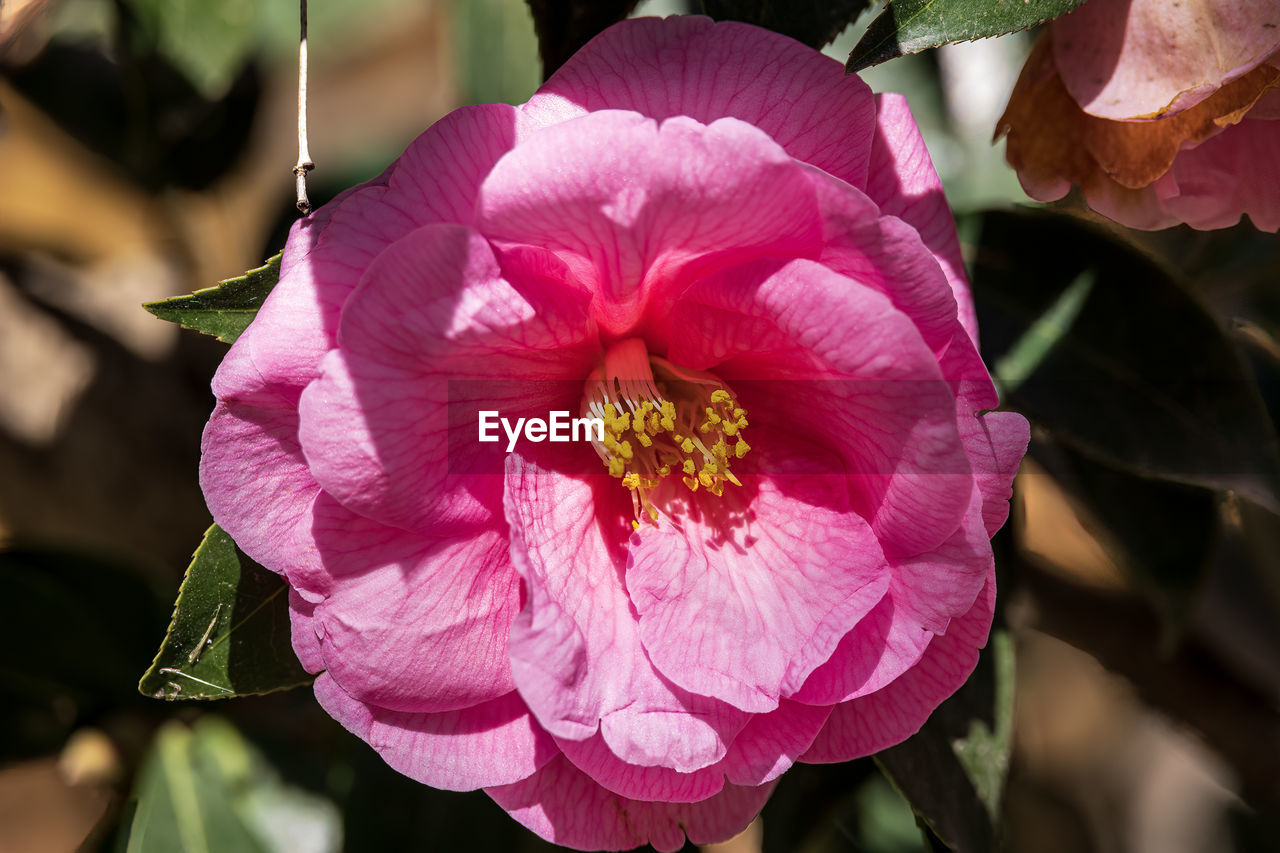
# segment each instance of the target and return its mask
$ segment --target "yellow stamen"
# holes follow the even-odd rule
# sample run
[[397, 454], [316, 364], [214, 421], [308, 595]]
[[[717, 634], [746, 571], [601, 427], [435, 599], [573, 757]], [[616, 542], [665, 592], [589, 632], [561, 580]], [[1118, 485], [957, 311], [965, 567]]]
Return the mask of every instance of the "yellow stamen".
[[661, 501], [655, 506], [655, 490], [674, 473], [691, 493], [703, 489], [716, 496], [722, 496], [725, 484], [742, 485], [730, 466], [750, 450], [741, 433], [747, 425], [746, 414], [728, 388], [710, 373], [677, 367], [659, 356], [650, 356], [642, 339], [632, 338], [612, 345], [605, 355], [603, 366], [592, 373], [585, 386], [582, 414], [602, 418], [606, 429], [602, 441], [592, 442], [611, 476], [617, 477], [631, 493], [636, 513], [635, 529], [646, 519], [655, 525], [661, 514]]

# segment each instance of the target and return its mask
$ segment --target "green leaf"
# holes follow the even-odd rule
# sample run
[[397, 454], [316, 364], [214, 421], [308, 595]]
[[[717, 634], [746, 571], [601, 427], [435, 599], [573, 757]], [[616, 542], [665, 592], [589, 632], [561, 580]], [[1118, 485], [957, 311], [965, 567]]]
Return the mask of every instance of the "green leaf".
[[871, 0], [805, 0], [783, 4], [769, 0], [702, 0], [704, 13], [717, 20], [731, 20], [745, 22], [781, 33], [816, 48], [831, 42], [870, 5]]
[[249, 271], [242, 276], [224, 281], [214, 287], [198, 291], [186, 296], [180, 296], [145, 304], [146, 310], [160, 318], [215, 337], [226, 343], [233, 343], [254, 319], [263, 302], [278, 282], [282, 253], [278, 253], [261, 267]]
[[[1072, 217], [1041, 211], [1023, 210], [983, 213], [977, 245], [972, 247], [972, 278], [985, 362], [1000, 366], [1026, 348], [1024, 340], [1056, 313], [1052, 346], [1038, 354], [1032, 369], [1022, 371], [1002, 402], [1069, 447], [1119, 471], [1206, 488], [1234, 490], [1270, 508], [1280, 506], [1280, 447], [1252, 376], [1233, 342], [1175, 276], [1145, 255]], [[1092, 280], [1082, 303], [1063, 313], [1062, 302], [1082, 280]]]
[[975, 672], [960, 690], [939, 707], [916, 735], [899, 745], [876, 754], [876, 763], [911, 806], [919, 821], [940, 841], [957, 853], [984, 853], [997, 848], [999, 818], [1012, 741], [1012, 712], [1015, 670], [1013, 642], [1007, 631], [994, 631]]
[[1027, 29], [1062, 15], [1079, 5], [1085, 0], [889, 0], [886, 9], [875, 19], [851, 53], [845, 69], [852, 73], [891, 59], [949, 43], [975, 40]]
[[291, 647], [286, 585], [282, 579], [245, 557], [226, 533], [214, 524], [196, 551], [180, 590], [170, 626], [152, 665], [138, 684], [142, 694], [161, 699], [215, 699], [277, 691], [309, 683], [312, 677], [299, 664]]
[[281, 783], [273, 767], [228, 723], [216, 717], [203, 717], [191, 728], [173, 721], [160, 728], [135, 787], [136, 807], [127, 826], [123, 847], [130, 853], [218, 853], [222, 850], [273, 853], [298, 849], [302, 838], [307, 849], [338, 850], [341, 842], [341, 816], [331, 802]]

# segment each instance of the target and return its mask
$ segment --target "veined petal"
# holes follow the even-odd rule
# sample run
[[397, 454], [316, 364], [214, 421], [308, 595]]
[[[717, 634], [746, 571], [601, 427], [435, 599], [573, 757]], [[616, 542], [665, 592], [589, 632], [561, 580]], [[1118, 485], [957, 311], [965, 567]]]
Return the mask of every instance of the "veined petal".
[[595, 110], [628, 109], [658, 120], [685, 115], [707, 125], [722, 117], [735, 117], [762, 129], [798, 161], [810, 163], [861, 189], [865, 186], [874, 112], [870, 90], [857, 75], [845, 75], [841, 64], [777, 33], [734, 22], [715, 22], [703, 17], [675, 17], [664, 20], [642, 18], [624, 21], [594, 39], [569, 59], [522, 109], [529, 122], [546, 126]]
[[626, 850], [648, 842], [663, 853], [678, 851], [687, 839], [696, 845], [726, 840], [741, 831], [758, 813], [772, 791], [773, 783], [755, 787], [726, 786], [716, 795], [697, 803], [668, 803], [631, 800], [609, 792], [563, 757], [559, 755], [523, 782], [485, 789], [488, 794], [517, 821], [544, 838], [561, 845], [583, 850]]
[[417, 781], [440, 789], [459, 791], [515, 783], [534, 775], [558, 756], [554, 743], [532, 718], [518, 694], [513, 692], [477, 706], [441, 713], [413, 713], [390, 711], [360, 701], [347, 694], [328, 673], [321, 673], [313, 687], [321, 707], [348, 730], [371, 745], [392, 768]]
[[[298, 414], [290, 402], [262, 394], [257, 405], [232, 401], [219, 401], [204, 430], [200, 468], [200, 485], [213, 518], [251, 558], [294, 583], [317, 563], [310, 527], [312, 504], [321, 490], [307, 468], [297, 438]], [[244, 350], [232, 351], [224, 361], [224, 373], [248, 361]]]
[[511, 630], [510, 651], [516, 685], [543, 726], [559, 739], [586, 740], [599, 731], [612, 752], [628, 763], [691, 772], [720, 761], [734, 735], [746, 724], [748, 715], [712, 698], [687, 692], [660, 676], [647, 657], [640, 640], [638, 622], [623, 583], [631, 507], [617, 481], [603, 474], [584, 478], [565, 475], [530, 454], [515, 453], [509, 458], [505, 506], [510, 527], [512, 560], [525, 581], [528, 597]]
[[343, 311], [341, 348], [324, 359], [322, 376], [307, 388], [300, 401], [300, 438], [314, 477], [341, 503], [356, 512], [394, 526], [430, 535], [436, 527], [483, 524], [500, 515], [501, 478], [498, 463], [486, 470], [479, 459], [500, 452], [478, 441], [476, 411], [488, 409], [513, 417], [577, 407], [577, 385], [600, 352], [582, 293], [526, 277], [518, 286], [504, 280], [489, 245], [475, 232], [459, 226], [437, 225], [415, 231], [376, 258]]
[[735, 387], [754, 424], [776, 423], [777, 428], [826, 445], [843, 459], [855, 510], [869, 521], [888, 556], [905, 556], [933, 549], [956, 530], [969, 503], [973, 477], [956, 427], [955, 398], [915, 325], [884, 296], [816, 263], [801, 260], [788, 263], [760, 262], [708, 278], [686, 292], [672, 313], [672, 360], [699, 369], [716, 368], [717, 374]]
[[786, 474], [788, 468], [813, 468], [808, 459], [791, 464], [784, 455], [798, 452], [785, 433], [752, 427], [752, 443], [758, 448], [771, 448], [769, 474], [749, 475], [746, 487], [729, 491], [722, 497], [692, 495], [688, 511], [674, 518], [663, 516], [656, 527], [644, 526], [632, 537], [625, 584], [640, 618], [640, 634], [649, 657], [663, 675], [691, 692], [714, 697], [757, 714], [775, 709], [781, 697], [798, 689], [810, 672], [829, 657], [842, 636], [882, 598], [889, 584], [889, 568], [870, 525], [850, 509], [844, 478], [832, 473]]
[[313, 617], [326, 669], [347, 693], [362, 701], [393, 710], [417, 712], [449, 711], [480, 704], [514, 689], [506, 647], [510, 626], [520, 607], [519, 579], [511, 566], [501, 522], [496, 527], [445, 540], [424, 539], [356, 516], [324, 495], [316, 506], [316, 541], [324, 566], [324, 599], [316, 605]]
[[731, 261], [767, 255], [817, 256], [822, 233], [812, 189], [802, 177], [800, 166], [760, 130], [730, 117], [705, 126], [687, 117], [673, 117], [661, 123], [634, 112], [604, 110], [550, 127], [531, 136], [498, 163], [482, 186], [478, 229], [501, 245], [531, 245], [547, 248], [559, 255], [596, 297], [592, 312], [606, 331], [620, 335], [638, 324], [647, 310], [662, 314], [673, 293], [687, 285], [690, 277]]
[[976, 317], [955, 226], [954, 218], [924, 141], [903, 96], [889, 93], [876, 95], [877, 123], [872, 150], [866, 191], [886, 216], [896, 216], [914, 228], [939, 264], [951, 288], [961, 324], [976, 344], [977, 338]]
[[835, 706], [823, 730], [800, 760], [811, 763], [827, 763], [845, 761], [871, 754], [900, 742], [916, 732], [932, 712], [966, 680], [976, 666], [980, 649], [986, 644], [994, 609], [995, 581], [993, 569], [981, 594], [968, 613], [952, 621], [946, 634], [935, 638], [917, 663], [900, 677], [878, 691]]

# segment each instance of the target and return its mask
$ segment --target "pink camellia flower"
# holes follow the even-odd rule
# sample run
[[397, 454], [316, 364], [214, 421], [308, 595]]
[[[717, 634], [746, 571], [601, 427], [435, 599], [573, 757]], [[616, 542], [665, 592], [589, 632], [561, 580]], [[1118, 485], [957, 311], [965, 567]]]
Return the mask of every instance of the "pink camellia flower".
[[[791, 763], [847, 761], [902, 741], [969, 675], [989, 630], [995, 589], [989, 536], [1005, 521], [1011, 480], [1029, 438], [1023, 418], [994, 411], [996, 393], [975, 349], [973, 313], [950, 211], [904, 99], [873, 94], [835, 62], [784, 37], [745, 25], [678, 18], [627, 21], [605, 32], [567, 63], [526, 105], [464, 107], [432, 126], [379, 179], [350, 191], [293, 228], [278, 285], [213, 380], [218, 403], [204, 436], [201, 481], [214, 517], [250, 555], [289, 581], [295, 652], [311, 672], [321, 706], [404, 774], [439, 789], [484, 789], [520, 822], [554, 842], [580, 848], [677, 847], [727, 838], [747, 825]], [[602, 418], [605, 430], [574, 442], [478, 440], [483, 411], [515, 422], [558, 411]]]
[[1135, 229], [1157, 229], [1184, 222], [1199, 230], [1229, 227], [1247, 213], [1256, 227], [1271, 232], [1280, 228], [1280, 92], [1274, 89], [1280, 82], [1280, 0], [1092, 0], [1053, 22], [1032, 51], [997, 128], [997, 136], [1007, 135], [1007, 155], [1029, 196], [1045, 202], [1063, 197], [1073, 183], [1081, 187], [1091, 208]]

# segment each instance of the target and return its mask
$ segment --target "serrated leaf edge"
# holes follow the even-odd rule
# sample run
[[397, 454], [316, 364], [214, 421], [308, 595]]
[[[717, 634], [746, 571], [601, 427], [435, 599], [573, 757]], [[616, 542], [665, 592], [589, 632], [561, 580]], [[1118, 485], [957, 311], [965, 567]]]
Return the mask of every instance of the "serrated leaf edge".
[[[170, 702], [188, 700], [213, 701], [248, 696], [257, 696], [289, 690], [310, 684], [314, 681], [314, 676], [291, 683], [277, 686], [266, 690], [239, 692], [231, 691], [218, 695], [189, 694], [168, 696], [163, 693], [150, 693], [143, 688], [143, 683], [155, 673], [173, 672], [186, 678], [220, 689], [226, 689], [203, 681], [180, 670], [158, 666], [162, 657], [169, 648], [179, 609], [190, 578], [191, 567], [215, 530], [222, 530], [215, 522], [205, 532], [200, 543], [194, 551], [175, 600], [168, 628], [151, 663], [140, 678], [138, 685], [139, 693], [145, 697]], [[218, 643], [260, 610], [284, 590], [279, 590], [266, 598], [243, 619], [219, 638]]]

